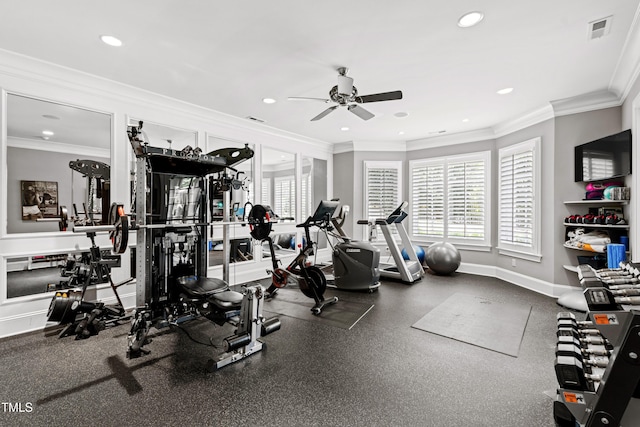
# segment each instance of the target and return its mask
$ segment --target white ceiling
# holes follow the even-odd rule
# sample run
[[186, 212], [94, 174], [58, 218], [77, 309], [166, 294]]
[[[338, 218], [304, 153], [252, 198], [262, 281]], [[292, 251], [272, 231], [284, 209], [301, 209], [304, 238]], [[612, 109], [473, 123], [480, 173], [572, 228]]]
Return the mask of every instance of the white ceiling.
[[[138, 0], [134, 1], [38, 0], [22, 1], [0, 0], [3, 22], [0, 28], [0, 48], [97, 75], [243, 118], [251, 116], [265, 120], [266, 125], [332, 143], [348, 141], [408, 141], [441, 135], [494, 127], [548, 105], [552, 101], [605, 90], [619, 97], [620, 88], [612, 84], [622, 51], [638, 7], [639, 0], [553, 0], [523, 1], [503, 0], [415, 1], [327, 0], [320, 2], [286, 0], [204, 1]], [[329, 105], [318, 102], [287, 102], [287, 96], [327, 98], [329, 89], [337, 83], [337, 67], [347, 66], [360, 95], [402, 90], [404, 99], [362, 105], [376, 116], [367, 122], [341, 107], [318, 122], [309, 121]], [[611, 30], [608, 36], [590, 42], [587, 23], [613, 15]], [[456, 26], [458, 17], [471, 10], [481, 10], [486, 16], [478, 26], [465, 29]], [[103, 44], [98, 37], [105, 34], [117, 36], [125, 44], [117, 49]], [[498, 95], [495, 91], [509, 86], [515, 89], [510, 95]], [[270, 106], [261, 101], [266, 96], [278, 101]], [[397, 112], [409, 113], [405, 118], [394, 117]]]

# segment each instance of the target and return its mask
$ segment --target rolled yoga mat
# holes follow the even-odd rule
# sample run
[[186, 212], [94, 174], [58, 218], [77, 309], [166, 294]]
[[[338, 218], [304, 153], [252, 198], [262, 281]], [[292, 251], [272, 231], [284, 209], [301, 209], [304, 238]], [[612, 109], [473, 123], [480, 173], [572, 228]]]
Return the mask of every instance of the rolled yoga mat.
[[607, 244], [607, 264], [608, 268], [620, 268], [620, 263], [626, 260], [625, 248], [624, 244]]

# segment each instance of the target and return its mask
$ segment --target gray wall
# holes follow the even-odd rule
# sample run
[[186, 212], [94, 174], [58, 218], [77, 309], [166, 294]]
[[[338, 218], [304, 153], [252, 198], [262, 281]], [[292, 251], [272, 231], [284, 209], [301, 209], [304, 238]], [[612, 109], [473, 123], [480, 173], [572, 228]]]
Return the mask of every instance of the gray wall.
[[[361, 232], [354, 222], [363, 215], [363, 161], [368, 160], [404, 160], [403, 171], [404, 198], [408, 198], [408, 161], [492, 150], [492, 220], [492, 250], [488, 252], [461, 250], [462, 260], [467, 263], [494, 266], [546, 282], [557, 284], [577, 284], [576, 274], [563, 269], [563, 264], [576, 265], [578, 252], [563, 248], [565, 232], [562, 222], [571, 208], [564, 205], [564, 200], [580, 200], [584, 194], [584, 183], [574, 183], [574, 146], [621, 131], [623, 107], [610, 108], [554, 118], [496, 139], [404, 152], [348, 152], [334, 155], [334, 195], [344, 203], [352, 206], [351, 217], [345, 228], [347, 233], [357, 238], [361, 238]], [[542, 214], [540, 251], [542, 255], [541, 263], [518, 258], [514, 268], [511, 257], [499, 255], [497, 250], [498, 236], [498, 150], [537, 137], [541, 137], [541, 210]]]
[[565, 227], [561, 225], [565, 217], [573, 213], [587, 213], [588, 207], [582, 206], [567, 206], [563, 202], [569, 200], [580, 200], [584, 198], [585, 192], [585, 182], [574, 182], [574, 147], [587, 142], [622, 131], [622, 107], [611, 108], [558, 117], [555, 119], [556, 125], [555, 139], [556, 137], [555, 154], [557, 159], [553, 173], [555, 182], [554, 189], [556, 193], [554, 211], [555, 211], [556, 257], [554, 274], [555, 282], [577, 285], [578, 283], [575, 273], [570, 272], [561, 267], [565, 264], [576, 265], [577, 261], [576, 255], [589, 255], [582, 252], [564, 248], [560, 245], [564, 239]]
[[350, 216], [344, 224], [343, 229], [348, 236], [354, 236], [354, 218], [355, 220], [353, 209], [355, 208], [354, 199], [354, 182], [356, 178], [353, 170], [354, 166], [354, 152], [338, 153], [333, 156], [333, 197], [340, 199], [341, 204], [348, 205], [351, 207]]
[[7, 233], [55, 232], [59, 230], [57, 222], [47, 222], [23, 221], [21, 215], [21, 197], [20, 180], [51, 181], [58, 183], [58, 205], [65, 205], [72, 215], [72, 202], [77, 204], [79, 210], [82, 211], [82, 203], [86, 198], [87, 179], [82, 177], [78, 172], [73, 172], [73, 201], [71, 188], [72, 178], [72, 171], [69, 167], [69, 161], [83, 159], [100, 161], [109, 164], [111, 159], [106, 158], [86, 156], [78, 156], [73, 154], [49, 152], [45, 151], [8, 147], [7, 152], [8, 165], [7, 174], [7, 198], [8, 202], [7, 215]]

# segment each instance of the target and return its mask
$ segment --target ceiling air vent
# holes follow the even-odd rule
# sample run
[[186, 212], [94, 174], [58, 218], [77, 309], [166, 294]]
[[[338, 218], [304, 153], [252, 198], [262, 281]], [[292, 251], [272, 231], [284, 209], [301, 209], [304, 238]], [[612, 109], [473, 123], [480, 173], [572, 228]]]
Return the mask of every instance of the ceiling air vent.
[[251, 116], [247, 116], [246, 118], [253, 121], [261, 123], [265, 123], [265, 120], [261, 119]]
[[588, 24], [589, 29], [588, 34], [588, 39], [592, 40], [600, 38], [609, 34], [611, 26], [612, 16], [607, 17], [593, 21]]

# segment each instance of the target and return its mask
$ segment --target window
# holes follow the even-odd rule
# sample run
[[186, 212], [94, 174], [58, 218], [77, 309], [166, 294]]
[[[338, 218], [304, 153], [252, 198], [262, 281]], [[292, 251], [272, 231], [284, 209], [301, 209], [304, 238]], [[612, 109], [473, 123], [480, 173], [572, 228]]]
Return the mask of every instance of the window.
[[419, 160], [410, 162], [411, 223], [412, 235], [416, 238], [436, 239], [490, 245], [490, 151], [466, 155]]
[[365, 183], [365, 217], [370, 219], [381, 218], [386, 218], [401, 202], [401, 180], [402, 162], [398, 161], [382, 161], [378, 162], [364, 161]]
[[314, 207], [311, 206], [313, 198], [311, 183], [310, 174], [307, 173], [302, 175], [301, 194], [301, 198], [302, 220], [306, 220], [308, 217], [312, 215]]
[[500, 166], [499, 175], [499, 250], [501, 254], [539, 261], [541, 257], [539, 253], [540, 213], [540, 203], [535, 202], [539, 200], [540, 178], [540, 162], [539, 158], [540, 144], [540, 137], [499, 150], [499, 157]]
[[295, 217], [295, 180], [293, 176], [287, 176], [285, 177], [276, 177], [274, 180], [274, 211], [278, 216], [287, 218], [287, 217], [291, 218]]
[[271, 180], [269, 179], [263, 179], [262, 181], [261, 202], [264, 206], [265, 205], [273, 207], [272, 205], [271, 188]]

